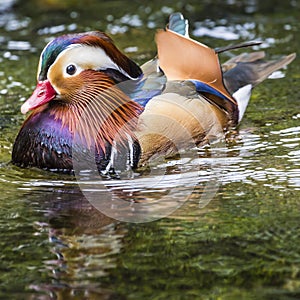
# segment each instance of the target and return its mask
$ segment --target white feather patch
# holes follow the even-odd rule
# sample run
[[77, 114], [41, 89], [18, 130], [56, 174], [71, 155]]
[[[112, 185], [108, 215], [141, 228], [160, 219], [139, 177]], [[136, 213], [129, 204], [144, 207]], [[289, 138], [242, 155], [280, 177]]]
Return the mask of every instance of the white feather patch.
[[71, 64], [75, 65], [77, 69], [77, 73], [85, 69], [104, 70], [110, 68], [114, 69], [119, 71], [127, 77], [131, 79], [134, 79], [111, 59], [105, 52], [102, 48], [78, 44], [71, 44], [58, 55], [54, 63], [49, 69], [48, 74], [51, 72], [51, 69], [59, 60], [62, 64], [62, 69], [61, 71], [64, 77], [71, 77], [65, 71], [67, 66]]
[[238, 104], [239, 114], [239, 122], [241, 121], [248, 105], [249, 100], [251, 96], [252, 85], [251, 84], [247, 84], [249, 85], [244, 86], [236, 91], [233, 95]]

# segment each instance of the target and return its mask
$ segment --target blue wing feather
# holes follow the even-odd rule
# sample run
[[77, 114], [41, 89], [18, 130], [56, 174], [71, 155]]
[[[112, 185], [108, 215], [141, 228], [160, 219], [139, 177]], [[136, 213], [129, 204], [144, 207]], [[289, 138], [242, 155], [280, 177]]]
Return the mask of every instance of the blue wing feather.
[[129, 80], [119, 84], [119, 88], [134, 101], [139, 104], [144, 108], [150, 100], [154, 97], [161, 94], [165, 86], [166, 79], [162, 81], [160, 77], [153, 76], [149, 77], [142, 75], [136, 80]]
[[200, 81], [194, 80], [188, 80], [191, 82], [195, 85], [197, 92], [202, 93], [208, 93], [216, 96], [222, 99], [227, 100], [231, 100], [224, 95], [212, 87], [205, 83]]

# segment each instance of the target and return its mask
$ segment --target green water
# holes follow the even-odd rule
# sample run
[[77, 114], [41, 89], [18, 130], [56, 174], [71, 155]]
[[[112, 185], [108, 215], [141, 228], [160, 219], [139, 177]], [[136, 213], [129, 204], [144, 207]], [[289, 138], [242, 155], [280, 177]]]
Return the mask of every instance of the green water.
[[[24, 118], [20, 112], [21, 103], [31, 94], [35, 84], [36, 69], [40, 52], [51, 37], [67, 32], [101, 29], [110, 34], [118, 46], [137, 62], [142, 63], [155, 56], [154, 29], [163, 27], [170, 12], [181, 10], [191, 21], [191, 31], [197, 34], [195, 38], [213, 47], [217, 47], [249, 39], [260, 39], [265, 41], [262, 46], [271, 57], [299, 51], [299, 1], [154, 1], [98, 1], [94, 0], [80, 1], [32, 1], [19, 1], [5, 9], [6, 0], [0, 2], [0, 135], [0, 299], [300, 299], [300, 293], [300, 126], [299, 57], [283, 72], [284, 78], [266, 81], [255, 89], [237, 138], [227, 145], [222, 144], [200, 151], [199, 158], [189, 160], [181, 170], [186, 184], [193, 182], [192, 192], [186, 200], [174, 213], [156, 221], [138, 224], [117, 221], [106, 216], [93, 207], [83, 196], [75, 178], [33, 169], [21, 169], [9, 164], [13, 141]], [[118, 196], [143, 201], [159, 200], [164, 195], [187, 195], [183, 188], [177, 188], [172, 176], [179, 171], [174, 167], [169, 167], [159, 187], [140, 183], [140, 188], [132, 192], [125, 188], [114, 191]], [[226, 53], [221, 59], [227, 59], [234, 53]]]

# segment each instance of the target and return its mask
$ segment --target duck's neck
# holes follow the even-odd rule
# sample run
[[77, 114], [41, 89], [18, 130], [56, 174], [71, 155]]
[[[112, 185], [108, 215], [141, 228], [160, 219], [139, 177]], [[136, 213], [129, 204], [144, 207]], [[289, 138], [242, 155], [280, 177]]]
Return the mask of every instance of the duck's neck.
[[[74, 142], [85, 145], [88, 148], [95, 147], [98, 152], [106, 150], [105, 140], [111, 144], [115, 141], [119, 141], [126, 140], [128, 135], [133, 136], [133, 130], [136, 124], [137, 118], [141, 111], [141, 107], [132, 101], [128, 101], [121, 104], [113, 103], [102, 103], [99, 105], [93, 102], [79, 106], [78, 105], [72, 106], [54, 106], [48, 111], [53, 119], [59, 121], [63, 128], [68, 128], [69, 132], [73, 135]], [[113, 97], [111, 101], [115, 101]]]

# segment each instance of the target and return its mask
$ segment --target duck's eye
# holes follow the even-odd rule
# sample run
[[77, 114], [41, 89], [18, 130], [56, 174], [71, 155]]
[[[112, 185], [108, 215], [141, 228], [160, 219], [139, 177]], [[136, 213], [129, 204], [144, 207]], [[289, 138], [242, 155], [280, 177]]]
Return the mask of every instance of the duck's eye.
[[67, 66], [66, 70], [67, 74], [72, 75], [74, 75], [76, 71], [76, 66], [72, 64], [71, 64]]

